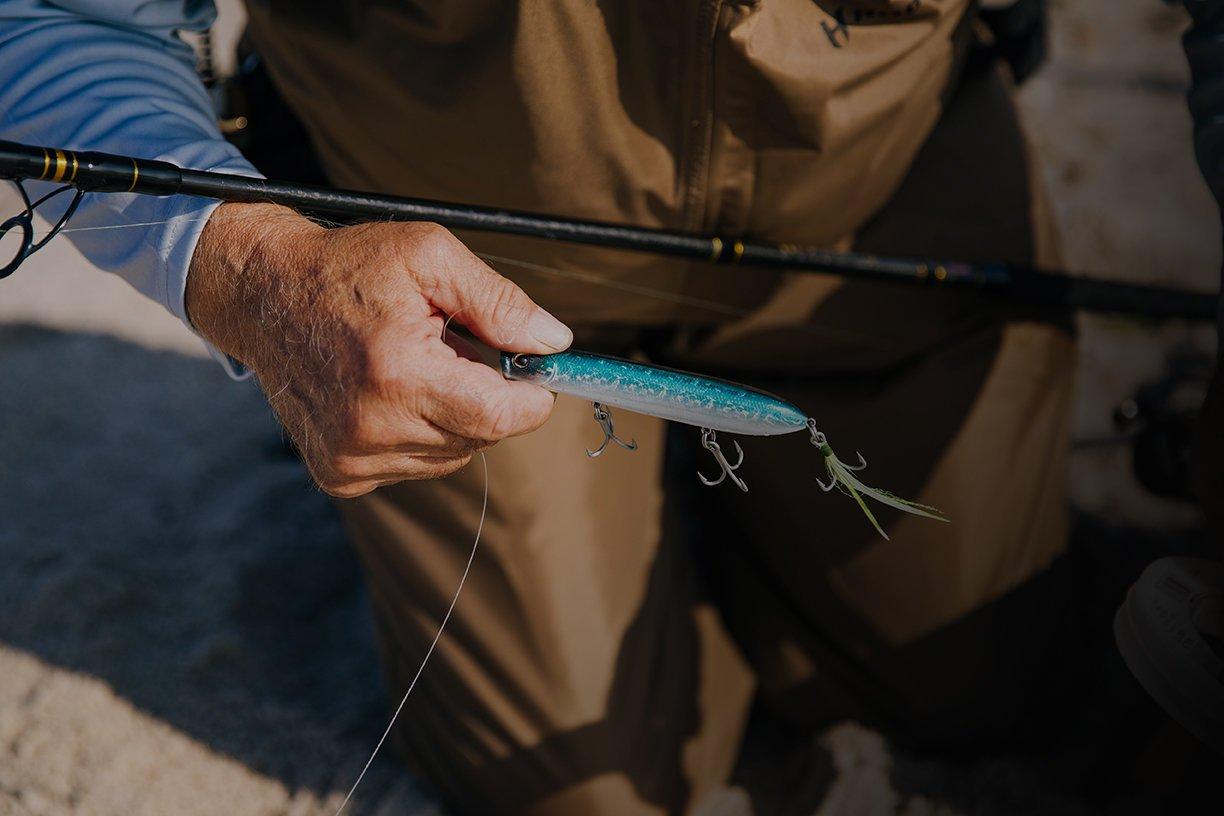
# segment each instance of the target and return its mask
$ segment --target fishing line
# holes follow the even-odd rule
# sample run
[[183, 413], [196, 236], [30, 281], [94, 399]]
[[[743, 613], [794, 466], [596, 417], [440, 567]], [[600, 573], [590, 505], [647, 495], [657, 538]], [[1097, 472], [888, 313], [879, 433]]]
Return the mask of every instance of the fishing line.
[[[57, 234], [63, 234], [141, 227], [157, 226], [171, 223], [182, 224], [206, 222], [210, 216], [198, 218], [177, 218], [165, 219], [157, 221], [137, 222], [113, 225], [107, 225], [87, 227], [79, 227], [65, 228], [58, 230]], [[53, 231], [49, 229], [35, 235], [40, 237], [49, 234]]]
[[340, 816], [352, 798], [388, 737], [415, 686], [431, 657], [455, 608], [468, 577], [477, 551], [487, 513], [489, 489], [489, 479], [486, 455], [481, 451], [480, 456], [483, 468], [484, 482], [481, 516], [471, 550], [458, 585], [451, 600], [450, 604], [422, 661], [388, 724], [357, 778], [334, 815]]
[[[739, 318], [751, 317], [756, 311], [724, 302], [711, 300], [604, 277], [597, 274], [559, 268], [525, 260], [475, 250], [464, 244], [468, 251], [485, 261], [510, 265], [529, 271], [575, 280], [586, 284], [599, 286], [642, 296]], [[809, 324], [786, 324], [785, 328], [799, 333], [829, 338], [881, 348], [887, 347], [877, 336], [859, 332]], [[306, 216], [323, 227], [340, 228], [353, 225], [311, 215]], [[412, 223], [387, 219], [360, 223]], [[783, 270], [774, 270], [780, 276], [795, 277], [794, 273]], [[446, 327], [459, 311], [448, 317], [443, 329], [443, 340]], [[502, 345], [507, 345], [509, 340], [502, 338]]]
[[696, 307], [733, 316], [746, 316], [750, 311], [729, 304], [694, 297], [677, 293], [672, 293], [622, 281], [603, 278], [594, 274], [556, 268], [535, 263], [487, 253], [472, 251], [476, 256], [487, 261], [512, 265], [532, 271], [558, 275], [591, 284], [600, 285], [634, 294], [646, 295], [662, 300]]
[[[531, 271], [569, 278], [582, 282], [655, 298], [667, 302], [704, 309], [734, 317], [746, 318], [753, 315], [755, 310], [734, 306], [730, 304], [662, 290], [658, 290], [636, 284], [605, 278], [595, 274], [557, 268], [497, 255], [473, 251], [474, 255], [488, 261], [512, 265]], [[788, 324], [781, 326], [792, 331], [884, 348], [882, 341], [873, 335], [811, 324]], [[780, 275], [788, 275], [786, 271], [779, 271]]]

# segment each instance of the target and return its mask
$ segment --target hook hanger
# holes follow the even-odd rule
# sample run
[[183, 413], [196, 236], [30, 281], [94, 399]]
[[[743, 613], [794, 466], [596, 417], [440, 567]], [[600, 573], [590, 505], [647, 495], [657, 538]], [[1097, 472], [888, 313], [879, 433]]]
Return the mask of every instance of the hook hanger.
[[600, 427], [604, 434], [604, 439], [596, 449], [586, 451], [588, 457], [595, 458], [601, 455], [606, 449], [609, 443], [614, 443], [627, 450], [632, 451], [637, 450], [637, 444], [635, 440], [624, 441], [615, 434], [612, 414], [605, 406], [598, 402], [594, 402], [594, 419]]
[[714, 486], [729, 478], [744, 492], [748, 492], [748, 488], [745, 482], [734, 472], [743, 464], [744, 454], [737, 441], [732, 440], [737, 452], [737, 462], [733, 465], [729, 463], [716, 439], [716, 434], [714, 430], [707, 428], [702, 428], [702, 446], [713, 455], [722, 472], [717, 479], [712, 480], [707, 478], [698, 471], [698, 476], [702, 483], [708, 486]]

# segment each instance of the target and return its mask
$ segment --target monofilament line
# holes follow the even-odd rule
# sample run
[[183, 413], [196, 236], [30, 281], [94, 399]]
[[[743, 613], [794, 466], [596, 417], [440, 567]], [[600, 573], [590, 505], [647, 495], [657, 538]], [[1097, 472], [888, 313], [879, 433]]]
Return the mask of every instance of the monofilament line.
[[422, 661], [382, 735], [359, 775], [334, 816], [339, 816], [349, 803], [388, 737], [407, 701], [431, 657], [455, 608], [460, 595], [467, 579], [476, 554], [487, 512], [489, 482], [486, 455], [481, 451], [480, 456], [484, 474], [484, 492], [480, 519], [472, 547], [459, 583], [452, 598], [449, 606]]

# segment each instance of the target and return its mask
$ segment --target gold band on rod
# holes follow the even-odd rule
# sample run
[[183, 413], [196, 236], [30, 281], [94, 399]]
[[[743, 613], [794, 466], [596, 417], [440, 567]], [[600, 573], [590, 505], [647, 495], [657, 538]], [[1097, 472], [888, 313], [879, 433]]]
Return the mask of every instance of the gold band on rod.
[[734, 242], [732, 249], [734, 254], [732, 263], [738, 264], [744, 253], [744, 243], [738, 240]]
[[51, 181], [56, 182], [60, 182], [63, 178], [67, 168], [67, 159], [63, 151], [59, 149], [55, 149], [55, 171]]
[[127, 192], [131, 192], [136, 188], [139, 177], [139, 168], [135, 159], [132, 159], [133, 169], [132, 180]]

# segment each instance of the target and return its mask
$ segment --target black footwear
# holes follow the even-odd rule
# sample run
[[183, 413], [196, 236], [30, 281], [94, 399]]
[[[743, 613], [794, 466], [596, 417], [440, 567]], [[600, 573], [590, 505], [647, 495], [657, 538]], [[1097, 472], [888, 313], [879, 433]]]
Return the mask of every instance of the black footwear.
[[1144, 689], [1185, 729], [1224, 755], [1224, 564], [1213, 560], [1185, 557], [1165, 557], [1150, 564], [1129, 591], [1114, 620], [1115, 639], [1126, 664]]

